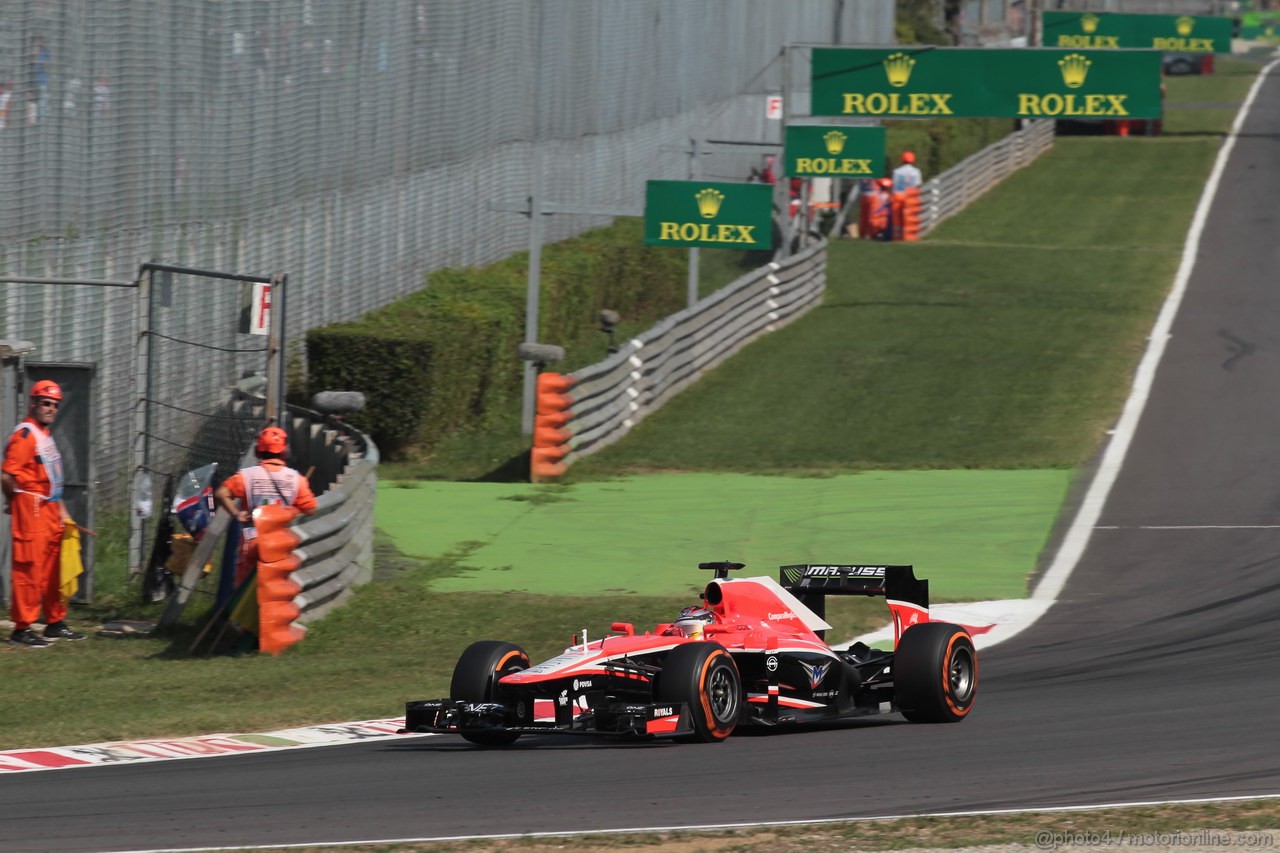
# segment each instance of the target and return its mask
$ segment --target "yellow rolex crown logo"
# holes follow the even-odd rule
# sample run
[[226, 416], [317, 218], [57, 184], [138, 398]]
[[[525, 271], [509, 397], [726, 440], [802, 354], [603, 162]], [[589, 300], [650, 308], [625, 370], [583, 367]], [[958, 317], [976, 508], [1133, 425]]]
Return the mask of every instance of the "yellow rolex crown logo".
[[1189, 36], [1193, 30], [1195, 22], [1193, 17], [1187, 16], [1180, 16], [1176, 21], [1175, 25], [1178, 35], [1184, 37]]
[[1080, 54], [1073, 53], [1065, 56], [1058, 61], [1064, 83], [1068, 88], [1078, 88], [1084, 84], [1091, 62], [1088, 58]]
[[843, 149], [848, 136], [837, 130], [833, 130], [826, 133], [823, 138], [827, 152], [832, 155], [839, 155]]
[[700, 215], [705, 218], [714, 218], [718, 213], [725, 196], [720, 192], [712, 188], [704, 188], [695, 195]]
[[894, 87], [901, 87], [907, 84], [916, 61], [907, 55], [899, 52], [890, 55], [883, 62], [890, 85]]
[[1098, 16], [1090, 13], [1082, 15], [1080, 20], [1083, 32], [1087, 34], [1092, 34], [1097, 30], [1100, 20]]

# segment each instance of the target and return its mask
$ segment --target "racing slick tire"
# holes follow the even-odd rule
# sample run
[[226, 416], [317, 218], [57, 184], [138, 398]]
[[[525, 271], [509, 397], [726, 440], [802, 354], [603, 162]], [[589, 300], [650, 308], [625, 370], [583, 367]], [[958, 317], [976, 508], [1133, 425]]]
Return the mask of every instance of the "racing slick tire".
[[908, 721], [926, 723], [958, 722], [968, 715], [975, 699], [978, 679], [978, 665], [976, 651], [969, 633], [962, 627], [954, 624], [929, 622], [909, 627], [902, 635], [894, 654], [892, 670], [895, 703]]
[[659, 703], [687, 703], [694, 733], [677, 739], [682, 741], [708, 743], [722, 741], [730, 735], [738, 722], [743, 700], [741, 677], [731, 655], [718, 643], [694, 642], [676, 646], [667, 655], [654, 689], [655, 700]]
[[[479, 703], [500, 701], [500, 688], [497, 682], [503, 676], [529, 668], [531, 661], [522, 648], [507, 642], [487, 640], [475, 642], [466, 648], [456, 663], [451, 682], [450, 699]], [[502, 746], [511, 744], [520, 737], [518, 733], [495, 731], [474, 731], [460, 730], [459, 734], [467, 741], [482, 746]]]

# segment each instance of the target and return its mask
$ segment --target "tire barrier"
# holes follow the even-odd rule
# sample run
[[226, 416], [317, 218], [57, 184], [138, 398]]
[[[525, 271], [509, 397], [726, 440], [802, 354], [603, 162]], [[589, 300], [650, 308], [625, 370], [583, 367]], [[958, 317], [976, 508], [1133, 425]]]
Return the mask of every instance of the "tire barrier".
[[300, 513], [292, 507], [268, 505], [253, 510], [254, 524], [258, 534], [257, 598], [259, 619], [259, 651], [275, 656], [302, 639], [306, 629], [296, 623], [302, 612], [296, 601], [303, 587], [290, 576], [303, 564], [295, 552], [303, 539], [289, 526]]
[[543, 372], [537, 376], [534, 433], [530, 464], [531, 481], [537, 483], [555, 481], [568, 470], [563, 460], [569, 451], [569, 442], [573, 433], [566, 427], [572, 416], [570, 410], [572, 399], [568, 392], [576, 382], [574, 377], [552, 372]]
[[906, 189], [900, 193], [895, 194], [894, 208], [895, 240], [918, 241], [921, 233], [921, 211], [920, 190], [916, 187]]

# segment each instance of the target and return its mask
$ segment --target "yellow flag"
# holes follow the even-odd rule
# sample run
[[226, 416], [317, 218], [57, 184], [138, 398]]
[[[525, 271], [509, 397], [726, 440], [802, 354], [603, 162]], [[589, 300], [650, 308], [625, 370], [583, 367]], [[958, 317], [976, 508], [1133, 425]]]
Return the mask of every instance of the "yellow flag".
[[63, 528], [60, 559], [60, 588], [63, 601], [69, 601], [76, 591], [78, 584], [77, 579], [84, 571], [81, 553], [81, 540], [79, 528], [73, 521], [68, 520]]
[[234, 603], [228, 618], [241, 628], [257, 635], [259, 623], [256, 568], [234, 593], [240, 597], [238, 601]]

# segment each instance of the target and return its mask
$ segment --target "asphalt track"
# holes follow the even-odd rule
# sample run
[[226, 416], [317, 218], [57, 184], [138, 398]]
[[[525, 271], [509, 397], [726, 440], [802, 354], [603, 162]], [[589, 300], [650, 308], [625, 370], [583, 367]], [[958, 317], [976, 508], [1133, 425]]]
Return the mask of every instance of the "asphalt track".
[[917, 726], [891, 719], [794, 734], [736, 735], [721, 745], [613, 744], [564, 739], [525, 740], [504, 751], [474, 750], [453, 737], [419, 738], [261, 755], [17, 775], [0, 781], [0, 846], [5, 850], [94, 851], [277, 844], [795, 820], [1280, 794], [1280, 752], [1275, 735], [1280, 684], [1280, 457], [1274, 450], [1280, 430], [1280, 226], [1280, 72], [1270, 71], [1224, 172], [1180, 312], [1131, 448], [1079, 565], [1044, 619], [984, 656], [978, 709], [962, 726]]

